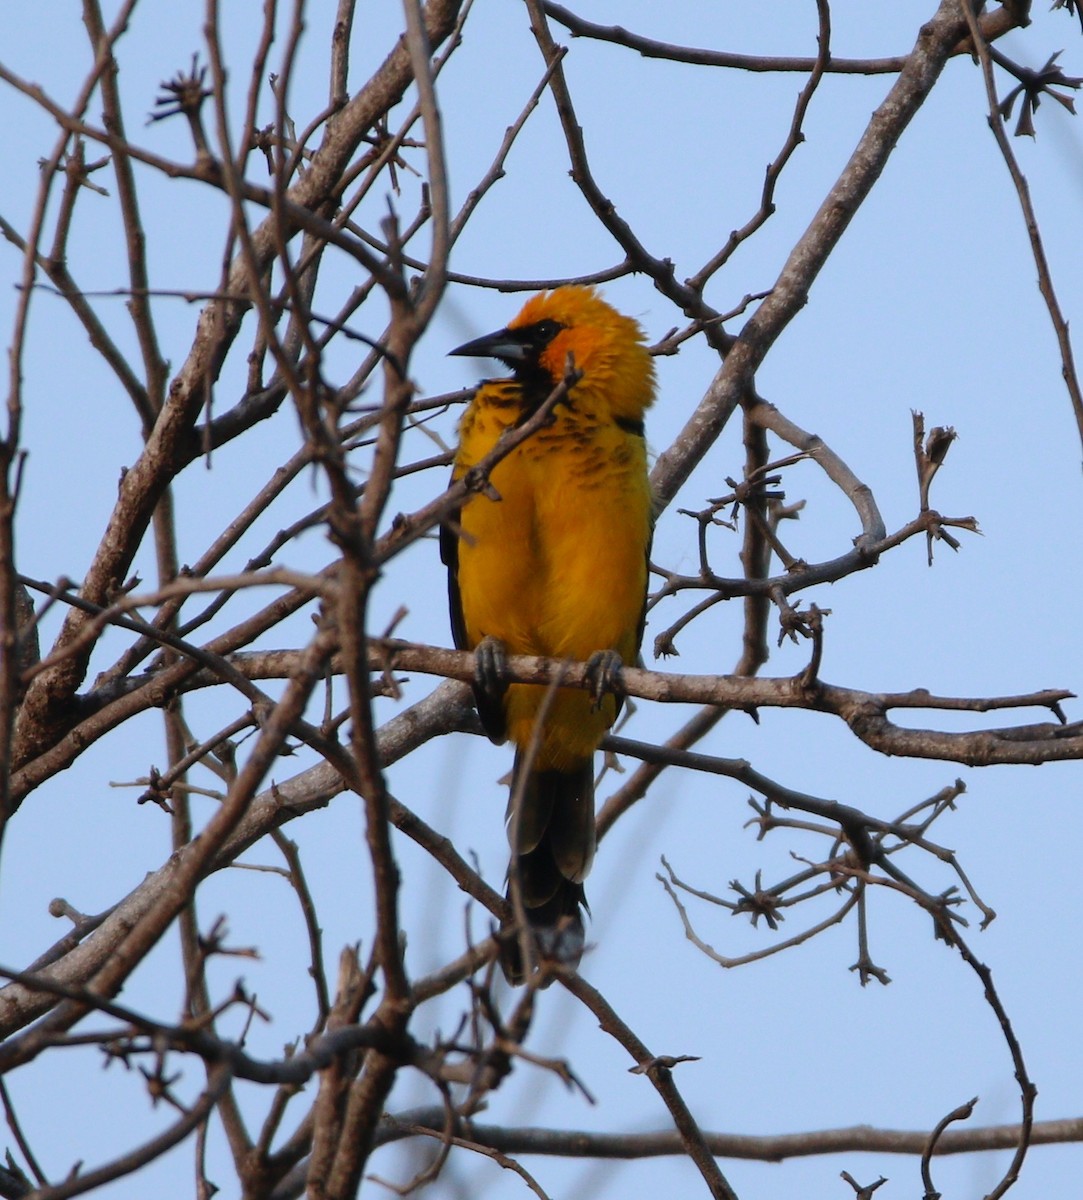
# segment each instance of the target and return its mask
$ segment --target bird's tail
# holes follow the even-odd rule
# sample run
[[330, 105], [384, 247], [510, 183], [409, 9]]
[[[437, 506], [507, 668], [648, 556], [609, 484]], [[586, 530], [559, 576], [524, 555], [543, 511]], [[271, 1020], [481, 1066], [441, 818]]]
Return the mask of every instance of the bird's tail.
[[[509, 900], [517, 883], [529, 929], [539, 955], [577, 967], [584, 948], [583, 908], [588, 910], [583, 885], [593, 860], [596, 844], [592, 758], [565, 770], [532, 770], [523, 778], [521, 755], [517, 750], [507, 819], [514, 860], [509, 870]], [[502, 967], [511, 983], [523, 982], [524, 973], [519, 932], [513, 919], [502, 931]]]

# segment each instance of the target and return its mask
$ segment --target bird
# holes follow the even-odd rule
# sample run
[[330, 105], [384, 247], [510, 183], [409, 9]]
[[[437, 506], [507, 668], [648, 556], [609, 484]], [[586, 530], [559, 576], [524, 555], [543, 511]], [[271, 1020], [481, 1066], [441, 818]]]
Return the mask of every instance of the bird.
[[[542, 958], [578, 967], [585, 943], [582, 909], [588, 909], [583, 884], [595, 855], [594, 753], [621, 710], [620, 666], [637, 662], [644, 626], [654, 507], [648, 476], [644, 415], [655, 399], [657, 376], [639, 322], [618, 312], [592, 287], [566, 284], [533, 296], [505, 328], [457, 347], [452, 355], [495, 358], [511, 370], [510, 377], [482, 380], [461, 418], [452, 478], [458, 481], [494, 447], [501, 435], [528, 420], [574, 367], [575, 380], [544, 423], [491, 469], [488, 489], [471, 495], [441, 528], [441, 557], [448, 570], [449, 604], [455, 646], [475, 652], [475, 701], [483, 729], [496, 744], [510, 739], [516, 748], [506, 823], [511, 846], [507, 893], [514, 912], [518, 894], [535, 947], [525, 965], [522, 951], [528, 948], [514, 919], [501, 927], [501, 965], [510, 983], [522, 983], [530, 963]], [[546, 686], [505, 682], [503, 675], [507, 655], [536, 655], [587, 663], [591, 690], [561, 687], [548, 697]]]

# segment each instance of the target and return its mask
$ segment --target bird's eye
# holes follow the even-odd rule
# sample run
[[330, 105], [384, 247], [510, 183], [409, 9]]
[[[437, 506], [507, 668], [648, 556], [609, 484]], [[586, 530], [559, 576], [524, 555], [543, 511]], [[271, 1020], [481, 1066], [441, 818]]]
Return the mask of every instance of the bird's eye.
[[534, 339], [539, 346], [547, 345], [560, 331], [563, 327], [560, 323], [551, 319], [545, 319], [534, 325]]

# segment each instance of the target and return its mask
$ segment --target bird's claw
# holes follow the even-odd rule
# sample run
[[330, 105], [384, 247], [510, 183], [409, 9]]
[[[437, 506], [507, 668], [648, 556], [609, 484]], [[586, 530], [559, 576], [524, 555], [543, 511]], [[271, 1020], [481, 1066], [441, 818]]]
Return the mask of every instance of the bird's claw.
[[487, 636], [480, 641], [475, 649], [475, 686], [495, 703], [499, 703], [507, 690], [507, 652], [503, 642], [493, 637]]
[[613, 650], [609, 649], [595, 652], [586, 662], [586, 672], [595, 711], [599, 708], [607, 695], [613, 695], [619, 698], [623, 695], [622, 673], [624, 664], [621, 655]]

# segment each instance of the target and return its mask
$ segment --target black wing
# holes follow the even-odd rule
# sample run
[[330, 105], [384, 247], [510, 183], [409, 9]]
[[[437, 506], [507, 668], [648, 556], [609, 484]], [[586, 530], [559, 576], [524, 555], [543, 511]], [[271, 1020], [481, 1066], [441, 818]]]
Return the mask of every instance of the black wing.
[[[460, 507], [450, 511], [439, 529], [440, 557], [448, 572], [448, 588], [449, 610], [453, 641], [456, 648], [462, 650], [474, 650], [468, 639], [458, 578]], [[473, 688], [476, 707], [483, 727], [489, 738], [499, 745], [506, 740], [506, 719], [503, 706], [503, 695], [495, 695], [476, 683]]]
[[448, 572], [448, 587], [449, 609], [453, 641], [456, 648], [460, 650], [469, 650], [458, 582], [458, 556], [460, 507], [449, 512], [439, 531], [440, 558]]

